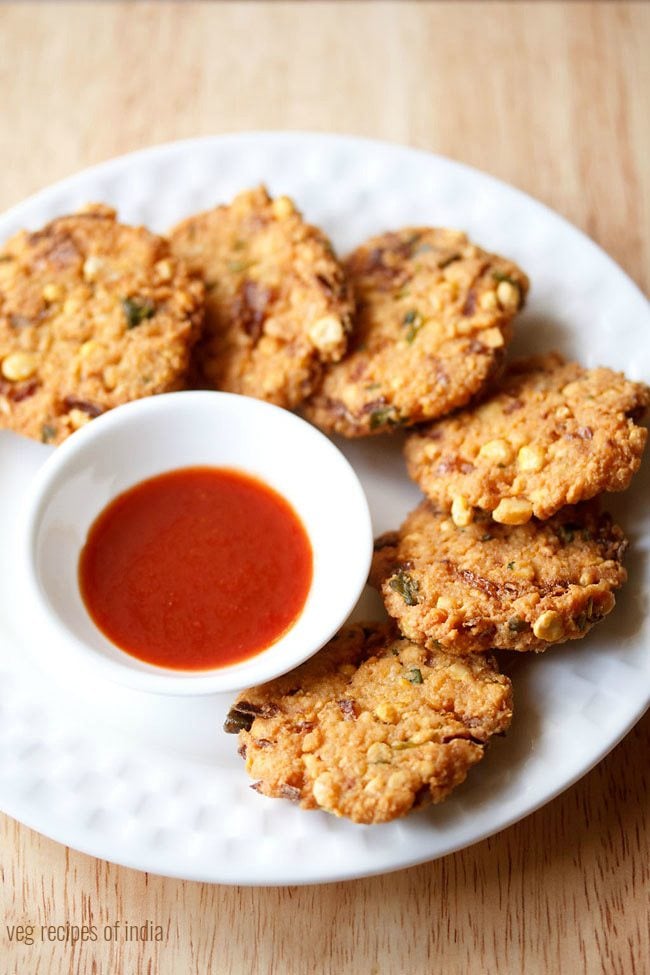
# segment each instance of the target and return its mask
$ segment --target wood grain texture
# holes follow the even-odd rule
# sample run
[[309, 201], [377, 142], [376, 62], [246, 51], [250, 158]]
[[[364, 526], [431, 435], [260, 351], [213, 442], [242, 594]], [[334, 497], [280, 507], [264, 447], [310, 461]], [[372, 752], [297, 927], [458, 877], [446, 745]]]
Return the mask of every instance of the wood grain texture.
[[[196, 135], [259, 128], [292, 128], [347, 132], [422, 146], [477, 166], [535, 195], [594, 237], [642, 287], [650, 287], [650, 102], [650, 6], [643, 3], [420, 3], [396, 2], [85, 3], [11, 3], [0, 5], [0, 210], [85, 165], [157, 142]], [[184, 883], [141, 874], [76, 854], [1, 816], [2, 926], [0, 933], [0, 975], [108, 975], [135, 972], [151, 975], [306, 975], [397, 975], [489, 973], [643, 975], [650, 970], [650, 833], [647, 778], [650, 726], [648, 715], [608, 759], [556, 802], [498, 836], [442, 861], [381, 878], [315, 888], [247, 889]], [[5, 924], [142, 923], [148, 919], [164, 928], [163, 944], [16, 945], [8, 942]]]

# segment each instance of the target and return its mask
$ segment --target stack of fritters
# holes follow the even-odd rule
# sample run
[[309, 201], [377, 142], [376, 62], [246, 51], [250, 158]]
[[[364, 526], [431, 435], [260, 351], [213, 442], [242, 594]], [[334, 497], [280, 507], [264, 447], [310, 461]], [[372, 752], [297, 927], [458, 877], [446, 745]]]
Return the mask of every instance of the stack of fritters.
[[625, 489], [639, 465], [647, 433], [638, 423], [650, 402], [650, 389], [606, 368], [587, 370], [554, 354], [514, 362], [502, 373], [514, 317], [526, 300], [529, 279], [513, 262], [483, 250], [458, 231], [417, 226], [383, 234], [363, 243], [341, 264], [323, 232], [307, 223], [288, 197], [271, 198], [262, 186], [177, 225], [167, 241], [143, 228], [120, 225], [113, 210], [101, 204], [53, 221], [37, 233], [21, 232], [0, 249], [0, 426], [56, 444], [101, 412], [136, 398], [191, 386], [245, 393], [303, 413], [327, 432], [358, 438], [413, 427], [406, 441], [407, 468], [427, 497], [399, 529], [378, 539], [372, 575], [393, 621], [346, 627], [320, 653], [291, 674], [239, 695], [225, 728], [240, 735], [240, 749], [257, 790], [365, 823], [384, 822], [447, 796], [481, 757], [491, 736], [506, 731], [512, 716], [511, 685], [487, 650], [537, 650], [584, 635], [614, 607], [614, 593], [625, 581], [623, 532], [598, 507], [597, 494]]
[[487, 650], [537, 650], [584, 635], [614, 607], [615, 592], [627, 579], [622, 562], [627, 543], [621, 529], [598, 507], [597, 493], [625, 489], [639, 465], [647, 433], [638, 423], [650, 402], [649, 389], [605, 368], [586, 370], [554, 354], [516, 362], [500, 377], [513, 317], [525, 301], [529, 280], [516, 266], [471, 244], [461, 233], [424, 228], [412, 228], [378, 237], [359, 247], [344, 264], [358, 304], [349, 352], [337, 364], [326, 367], [323, 382], [304, 407], [306, 416], [327, 431], [355, 438], [414, 426], [405, 444], [409, 472], [428, 496], [399, 529], [378, 539], [371, 577], [399, 629], [375, 624], [345, 628], [333, 642], [294, 673], [239, 695], [225, 728], [240, 735], [240, 750], [258, 791], [366, 823], [385, 821], [446, 797], [481, 756], [491, 734], [506, 731], [512, 716], [511, 685]]
[[600, 513], [596, 494], [626, 489], [640, 462], [648, 431], [637, 424], [650, 402], [650, 389], [606, 368], [587, 370], [551, 354], [513, 362], [496, 389], [476, 406], [418, 430], [407, 438], [405, 450], [408, 470], [429, 498], [406, 519], [399, 532], [378, 540], [373, 575], [388, 610], [409, 637], [428, 646], [439, 645], [454, 653], [470, 653], [487, 647], [520, 650], [542, 650], [553, 644], [582, 637], [615, 606], [614, 591], [627, 580], [622, 561], [627, 542], [609, 515]]

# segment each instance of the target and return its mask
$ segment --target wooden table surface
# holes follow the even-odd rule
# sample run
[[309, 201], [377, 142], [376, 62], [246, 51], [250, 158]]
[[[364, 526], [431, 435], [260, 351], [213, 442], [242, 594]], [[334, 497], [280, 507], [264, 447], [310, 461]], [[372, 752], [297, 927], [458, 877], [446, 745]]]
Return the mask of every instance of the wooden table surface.
[[[259, 128], [335, 131], [380, 137], [429, 149], [480, 167], [542, 200], [592, 236], [646, 289], [650, 283], [650, 58], [650, 6], [643, 3], [422, 3], [406, 2], [12, 3], [0, 4], [0, 210], [81, 167], [142, 146], [189, 136]], [[429, 865], [374, 879], [310, 888], [248, 889], [179, 882], [123, 869], [64, 848], [2, 816], [0, 975], [91, 973], [267, 975], [397, 975], [490, 973], [642, 975], [650, 971], [649, 899], [650, 841], [647, 775], [650, 723], [648, 714], [616, 750], [582, 781], [544, 809], [490, 840]], [[5, 924], [112, 923], [120, 918], [163, 925], [162, 944], [17, 945], [8, 941]]]

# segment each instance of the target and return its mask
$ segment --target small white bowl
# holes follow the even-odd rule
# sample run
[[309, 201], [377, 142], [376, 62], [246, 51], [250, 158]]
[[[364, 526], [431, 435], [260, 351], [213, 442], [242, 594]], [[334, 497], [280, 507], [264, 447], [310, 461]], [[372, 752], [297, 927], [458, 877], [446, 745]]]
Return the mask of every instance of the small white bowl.
[[[319, 431], [288, 411], [251, 398], [219, 392], [189, 391], [149, 397], [115, 409], [89, 423], [51, 453], [31, 483], [20, 531], [21, 563], [26, 602], [33, 625], [36, 650], [73, 674], [80, 667], [137, 689], [162, 693], [191, 695], [238, 690], [281, 675], [309, 658], [329, 640], [353, 610], [366, 581], [372, 555], [372, 530], [367, 501], [355, 472], [337, 448]], [[187, 672], [162, 668], [139, 661], [112, 644], [96, 627], [82, 602], [77, 577], [79, 555], [89, 529], [98, 514], [117, 495], [145, 479], [170, 470], [201, 465], [235, 468], [261, 479], [286, 498], [302, 520], [313, 548], [313, 580], [304, 608], [293, 626], [276, 643], [245, 661], [212, 670]]]

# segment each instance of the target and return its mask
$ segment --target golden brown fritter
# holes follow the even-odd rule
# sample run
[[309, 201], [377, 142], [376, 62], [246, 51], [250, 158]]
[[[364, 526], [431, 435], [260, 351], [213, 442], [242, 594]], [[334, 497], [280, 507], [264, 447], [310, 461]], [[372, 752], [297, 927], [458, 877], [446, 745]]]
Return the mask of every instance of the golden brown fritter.
[[324, 430], [354, 437], [383, 432], [440, 417], [465, 404], [498, 372], [511, 334], [511, 320], [523, 304], [528, 288], [528, 278], [515, 264], [475, 247], [461, 232], [442, 229], [409, 228], [371, 238], [351, 254], [344, 265], [356, 293], [358, 311], [350, 353], [338, 364], [327, 369], [322, 386], [306, 407], [306, 416]]
[[408, 516], [399, 532], [378, 538], [372, 576], [390, 615], [395, 618], [406, 637], [429, 648], [440, 648], [450, 653], [465, 654], [495, 648], [515, 650], [544, 650], [550, 645], [582, 637], [615, 606], [614, 591], [624, 584], [628, 575], [621, 562], [627, 546], [623, 533], [608, 514], [599, 514], [596, 501], [568, 507], [546, 521], [531, 520], [522, 526], [496, 524], [487, 513], [480, 512], [472, 523], [462, 528], [456, 527], [448, 514], [437, 511], [427, 500]]
[[308, 809], [319, 808], [362, 824], [390, 821], [426, 804], [441, 801], [464, 780], [470, 767], [482, 759], [489, 737], [506, 731], [512, 718], [511, 682], [497, 671], [493, 660], [480, 655], [464, 660], [420, 647], [398, 636], [390, 623], [347, 626], [313, 658], [289, 674], [239, 695], [226, 721], [225, 730], [239, 733], [241, 752], [258, 791], [268, 796], [288, 798]]
[[304, 222], [291, 200], [286, 195], [272, 200], [263, 187], [239, 194], [231, 203], [186, 219], [170, 233], [173, 251], [204, 275], [208, 288], [205, 331], [195, 353], [195, 384], [257, 397], [287, 408], [297, 407], [319, 382], [324, 362], [336, 362], [346, 350], [353, 308], [352, 294], [329, 241], [320, 230]]
[[196, 341], [203, 316], [204, 286], [171, 253], [167, 242], [143, 228], [120, 225], [112, 208], [95, 204], [78, 213], [56, 219], [36, 233], [20, 232], [0, 249], [0, 425], [49, 443], [58, 443], [84, 423], [111, 408], [137, 398], [181, 388], [188, 367], [191, 345]]
[[451, 512], [455, 523], [462, 527], [470, 522], [475, 507], [490, 511], [494, 520], [506, 524], [523, 524], [533, 516], [545, 520], [563, 507], [592, 497], [604, 491], [624, 491], [639, 466], [648, 431], [637, 425], [650, 403], [650, 389], [606, 368], [586, 369], [553, 353], [512, 362], [497, 390], [474, 409], [463, 411], [411, 434], [404, 447], [409, 474], [438, 507]]

